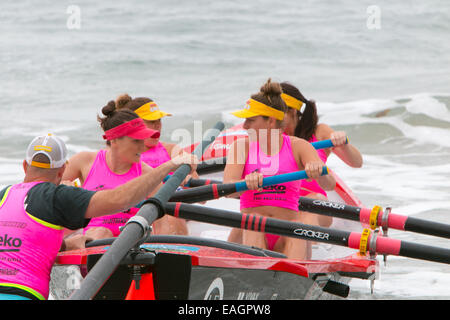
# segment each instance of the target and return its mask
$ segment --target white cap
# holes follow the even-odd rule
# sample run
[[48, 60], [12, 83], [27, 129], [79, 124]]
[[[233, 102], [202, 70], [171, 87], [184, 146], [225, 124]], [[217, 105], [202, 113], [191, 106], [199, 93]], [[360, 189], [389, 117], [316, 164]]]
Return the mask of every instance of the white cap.
[[[66, 163], [67, 151], [64, 141], [58, 137], [49, 133], [49, 134], [37, 137], [32, 140], [27, 149], [26, 156], [26, 161], [29, 165], [42, 168], [60, 168]], [[45, 163], [34, 161], [33, 162], [33, 158], [38, 154], [43, 154], [49, 159], [49, 163]]]

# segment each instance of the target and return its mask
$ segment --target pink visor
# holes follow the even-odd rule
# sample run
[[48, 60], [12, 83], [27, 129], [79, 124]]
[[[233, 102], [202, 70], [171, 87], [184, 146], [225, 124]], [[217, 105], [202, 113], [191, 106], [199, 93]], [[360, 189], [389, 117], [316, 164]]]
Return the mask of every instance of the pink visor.
[[160, 132], [158, 131], [152, 130], [147, 127], [144, 122], [141, 118], [137, 118], [132, 120], [106, 131], [104, 135], [103, 134], [103, 139], [107, 140], [111, 140], [127, 136], [135, 139], [142, 140], [149, 138], [160, 138]]

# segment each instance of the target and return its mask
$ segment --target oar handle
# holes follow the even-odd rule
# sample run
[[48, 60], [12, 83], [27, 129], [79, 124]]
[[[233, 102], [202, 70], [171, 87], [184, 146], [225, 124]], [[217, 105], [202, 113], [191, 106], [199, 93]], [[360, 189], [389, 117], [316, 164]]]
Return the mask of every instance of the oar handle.
[[[316, 150], [328, 148], [334, 147], [334, 145], [331, 140], [332, 139], [329, 139], [325, 140], [317, 141], [310, 144], [316, 149]], [[346, 137], [346, 141], [345, 144], [348, 144], [348, 137]]]
[[[211, 184], [203, 185], [198, 187], [186, 189], [175, 192], [169, 200], [171, 202], [184, 202], [191, 203], [211, 200], [215, 199], [238, 192], [248, 190], [245, 180], [235, 183], [217, 184], [214, 182]], [[267, 186], [296, 180], [308, 178], [305, 171], [298, 171], [296, 172], [288, 173], [264, 178], [263, 182], [263, 186]], [[328, 168], [324, 166], [322, 174], [328, 174]]]
[[[299, 171], [283, 174], [267, 177], [264, 178], [262, 187], [282, 183], [298, 180], [307, 179], [309, 178], [305, 170], [301, 170], [303, 171]], [[235, 183], [237, 192], [244, 191], [248, 190], [248, 188], [245, 181]], [[329, 171], [327, 166], [323, 166], [321, 175], [328, 175]]]

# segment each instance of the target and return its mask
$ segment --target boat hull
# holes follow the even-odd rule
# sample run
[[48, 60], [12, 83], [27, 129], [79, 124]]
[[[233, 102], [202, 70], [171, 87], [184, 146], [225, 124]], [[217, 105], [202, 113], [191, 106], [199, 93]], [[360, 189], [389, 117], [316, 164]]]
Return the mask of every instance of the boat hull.
[[[177, 236], [151, 236], [147, 240], [153, 243], [142, 243], [140, 252], [145, 253], [141, 257], [125, 258], [117, 269], [93, 299], [120, 300], [124, 299], [137, 300], [145, 299], [220, 300], [266, 300], [309, 299], [328, 299], [346, 295], [341, 293], [345, 292], [346, 282], [353, 277], [368, 279], [375, 276], [376, 261], [355, 255], [338, 259], [315, 261], [305, 261], [289, 259], [278, 253], [265, 250], [256, 249], [219, 240]], [[54, 299], [66, 299], [78, 287], [82, 279], [109, 247], [109, 244], [79, 250], [61, 253], [52, 274], [51, 292]], [[325, 287], [331, 284], [339, 287], [339, 292], [326, 292]], [[138, 290], [133, 279], [139, 279]], [[108, 239], [110, 243], [115, 239]]]

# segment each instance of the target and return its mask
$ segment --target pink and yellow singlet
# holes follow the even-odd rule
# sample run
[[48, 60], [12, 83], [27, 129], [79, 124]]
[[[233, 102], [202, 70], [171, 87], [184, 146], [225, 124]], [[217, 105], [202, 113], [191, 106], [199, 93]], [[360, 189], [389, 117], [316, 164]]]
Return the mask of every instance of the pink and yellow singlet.
[[0, 199], [0, 225], [2, 232], [0, 235], [0, 259], [1, 263], [0, 274], [0, 286], [19, 289], [27, 292], [38, 299], [44, 300], [48, 298], [50, 277], [51, 270], [58, 252], [61, 246], [63, 238], [63, 227], [51, 224], [35, 217], [29, 214], [24, 207], [24, 203], [29, 190], [41, 182], [31, 182], [18, 184], [11, 186], [5, 193], [3, 199]]
[[[141, 162], [133, 164], [128, 172], [120, 175], [115, 173], [110, 170], [106, 162], [106, 150], [100, 150], [97, 154], [96, 158], [82, 187], [85, 189], [95, 191], [108, 189], [112, 189], [129, 181], [141, 175], [142, 171], [142, 167]], [[123, 226], [129, 219], [137, 213], [138, 208], [131, 207], [129, 210], [115, 214], [92, 218], [84, 230], [85, 231], [94, 227], [104, 227], [112, 231], [114, 237], [118, 236], [120, 233], [119, 227]]]

